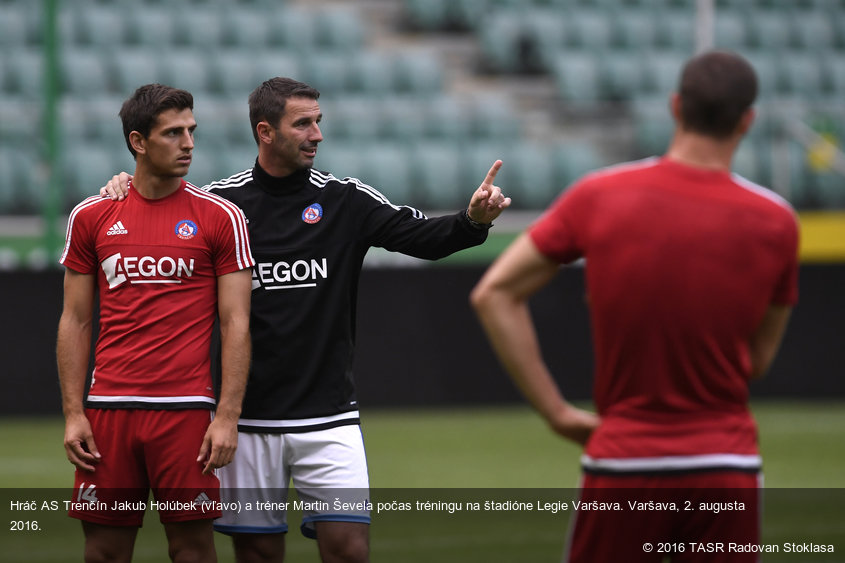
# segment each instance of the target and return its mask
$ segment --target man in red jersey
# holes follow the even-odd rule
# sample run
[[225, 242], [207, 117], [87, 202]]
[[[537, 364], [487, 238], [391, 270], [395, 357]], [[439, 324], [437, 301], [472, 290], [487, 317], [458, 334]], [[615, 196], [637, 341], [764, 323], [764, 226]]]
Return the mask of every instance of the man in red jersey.
[[[219, 516], [219, 483], [213, 471], [231, 462], [237, 443], [237, 427], [250, 357], [249, 319], [252, 259], [244, 216], [238, 207], [182, 181], [191, 164], [195, 123], [191, 93], [154, 83], [138, 89], [120, 110], [127, 146], [137, 161], [132, 191], [122, 202], [93, 196], [76, 205], [69, 218], [66, 243], [60, 262], [66, 267], [63, 310], [58, 331], [57, 357], [66, 427], [64, 443], [68, 458], [76, 467], [75, 491], [69, 514], [83, 521], [86, 561], [129, 561], [151, 490], [169, 541], [169, 554], [174, 561], [215, 561], [212, 519]], [[219, 314], [224, 374], [216, 407], [208, 356], [213, 324]], [[86, 393], [85, 385], [91, 340], [95, 293], [99, 294], [100, 318], [93, 373]]]
[[[775, 194], [731, 173], [732, 156], [752, 122], [757, 83], [753, 68], [737, 54], [713, 51], [692, 58], [684, 68], [670, 107], [677, 126], [666, 155], [587, 174], [561, 195], [551, 208], [501, 255], [472, 292], [471, 301], [499, 357], [521, 391], [556, 432], [585, 446], [581, 500], [590, 509], [575, 513], [568, 553], [568, 561], [662, 561], [665, 556], [684, 561], [750, 561], [756, 556], [728, 551], [729, 542], [756, 543], [759, 538], [759, 456], [756, 427], [747, 405], [749, 380], [764, 374], [774, 358], [797, 296], [798, 229], [793, 209]], [[576, 408], [566, 401], [543, 361], [529, 313], [528, 299], [554, 277], [561, 265], [584, 257], [595, 357], [594, 399], [599, 416]], [[693, 551], [706, 543], [722, 544], [722, 552]]]

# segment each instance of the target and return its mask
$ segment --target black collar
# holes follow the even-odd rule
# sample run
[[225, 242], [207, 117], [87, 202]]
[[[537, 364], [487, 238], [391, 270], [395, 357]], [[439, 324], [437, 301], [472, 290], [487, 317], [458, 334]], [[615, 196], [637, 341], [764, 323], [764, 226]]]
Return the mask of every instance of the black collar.
[[305, 168], [297, 171], [287, 176], [281, 177], [272, 176], [261, 167], [256, 159], [252, 174], [254, 180], [261, 188], [270, 193], [276, 194], [289, 193], [302, 189], [310, 174], [312, 168]]

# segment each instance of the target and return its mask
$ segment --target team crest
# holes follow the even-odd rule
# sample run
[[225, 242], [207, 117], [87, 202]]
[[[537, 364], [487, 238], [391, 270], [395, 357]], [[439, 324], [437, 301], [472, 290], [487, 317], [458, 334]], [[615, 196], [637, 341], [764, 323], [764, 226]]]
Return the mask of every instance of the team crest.
[[190, 220], [182, 220], [177, 223], [175, 230], [177, 237], [181, 239], [186, 240], [193, 238], [197, 233], [198, 229], [196, 224]]
[[320, 221], [322, 217], [323, 213], [323, 209], [319, 203], [314, 203], [305, 208], [302, 214], [302, 220], [309, 224], [314, 224]]

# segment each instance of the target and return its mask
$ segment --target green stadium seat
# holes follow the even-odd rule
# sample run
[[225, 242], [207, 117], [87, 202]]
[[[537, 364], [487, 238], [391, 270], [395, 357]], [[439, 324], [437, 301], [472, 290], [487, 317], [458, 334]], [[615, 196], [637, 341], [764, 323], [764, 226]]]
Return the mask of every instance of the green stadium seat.
[[224, 19], [224, 15], [219, 9], [198, 9], [187, 7], [181, 7], [173, 12], [178, 22], [174, 40], [177, 45], [185, 45], [191, 47], [213, 50], [217, 50], [223, 43], [225, 34], [223, 29], [229, 23]]
[[749, 41], [754, 48], [764, 50], [780, 50], [789, 48], [792, 36], [790, 20], [784, 12], [777, 10], [755, 10], [748, 21], [749, 29]]
[[741, 53], [751, 64], [755, 70], [758, 80], [758, 99], [764, 100], [777, 96], [780, 85], [778, 62], [778, 55], [768, 51], [756, 50]]
[[315, 22], [316, 18], [313, 13], [303, 10], [291, 8], [278, 9], [264, 16], [268, 18], [270, 43], [302, 53], [309, 52], [318, 47], [318, 37]]
[[831, 51], [822, 58], [822, 71], [824, 79], [824, 91], [829, 97], [840, 100], [845, 99], [845, 54]]
[[794, 32], [795, 42], [798, 47], [814, 51], [823, 51], [831, 48], [835, 45], [834, 36], [834, 30], [833, 21], [824, 13], [820, 11], [810, 11], [797, 14], [791, 18], [791, 22]]
[[471, 122], [468, 109], [459, 99], [451, 96], [442, 95], [432, 99], [421, 108], [424, 116], [424, 125], [423, 134], [430, 139], [441, 139], [445, 141], [464, 140], [469, 138]]
[[11, 49], [5, 52], [5, 65], [6, 69], [5, 88], [10, 95], [24, 97], [30, 99], [41, 99], [44, 94], [44, 81], [45, 65], [43, 53], [39, 48], [23, 48]]
[[768, 181], [764, 178], [762, 162], [758, 155], [758, 150], [755, 144], [749, 139], [745, 139], [740, 144], [734, 156], [732, 164], [732, 171], [751, 181], [762, 185]]
[[215, 86], [213, 71], [211, 64], [212, 60], [205, 51], [184, 48], [182, 49], [175, 49], [160, 53], [157, 63], [160, 74], [164, 83], [173, 87], [185, 89], [195, 95], [213, 91]]
[[[468, 202], [473, 186], [465, 184], [463, 168], [465, 164], [463, 153], [458, 143], [423, 142], [413, 146], [410, 158], [412, 166], [415, 190], [413, 199], [419, 202], [419, 205], [428, 210], [439, 210], [458, 209]], [[478, 180], [479, 185], [483, 178], [482, 174]]]
[[742, 13], [731, 10], [718, 10], [716, 14], [714, 30], [714, 44], [716, 47], [734, 50], [742, 49], [751, 43], [751, 36], [750, 32], [747, 28], [745, 17]]
[[613, 14], [614, 35], [613, 44], [617, 47], [635, 50], [653, 48], [659, 45], [658, 27], [655, 15], [650, 9], [639, 7], [630, 7], [616, 10]]
[[[477, 29], [486, 11], [490, 10], [490, 4], [489, 0], [453, 0], [445, 2], [445, 15], [447, 24], [451, 29], [462, 30], [472, 30]], [[504, 2], [498, 1], [497, 4], [504, 8], [509, 8], [514, 7], [514, 2]]]
[[592, 53], [577, 51], [568, 51], [559, 55], [553, 69], [553, 76], [558, 92], [563, 100], [574, 105], [581, 104], [592, 104], [600, 99], [601, 77], [598, 57]]
[[210, 178], [204, 178], [189, 172], [187, 177], [189, 181], [199, 186], [221, 179], [227, 178], [241, 171], [253, 168], [255, 164], [257, 155], [257, 148], [253, 140], [250, 144], [234, 145], [224, 150], [220, 150], [216, 152], [216, 160], [217, 164], [216, 171]]
[[314, 28], [315, 42], [319, 48], [345, 50], [350, 51], [359, 49], [363, 46], [365, 32], [363, 23], [359, 18], [357, 12], [341, 7], [332, 7], [319, 10], [314, 21]]
[[383, 132], [382, 125], [382, 116], [378, 101], [367, 98], [348, 97], [343, 96], [321, 105], [324, 118], [321, 126], [324, 137], [330, 141], [336, 140], [347, 142], [353, 142], [357, 140], [371, 142], [380, 138]]
[[492, 94], [488, 95], [473, 96], [470, 111], [470, 129], [469, 133], [473, 139], [490, 140], [500, 139], [522, 134], [521, 127], [522, 117], [515, 114], [514, 109], [501, 97]]
[[622, 101], [634, 98], [641, 92], [645, 91], [648, 83], [644, 62], [643, 51], [635, 50], [615, 50], [607, 53], [601, 58], [600, 65], [600, 95], [602, 99], [617, 101]]
[[93, 46], [105, 48], [114, 48], [123, 44], [126, 40], [127, 29], [130, 24], [125, 11], [111, 6], [104, 6], [97, 4], [90, 4], [74, 10], [68, 15], [73, 18], [73, 41], [82, 46]]
[[521, 24], [511, 14], [493, 13], [484, 18], [484, 23], [479, 27], [478, 37], [481, 48], [481, 57], [480, 64], [484, 70], [500, 73], [505, 73], [517, 71], [520, 63], [516, 47], [521, 31]]
[[446, 28], [446, 10], [447, 0], [404, 0], [403, 5], [403, 19], [407, 26], [415, 30], [438, 30]]
[[302, 80], [325, 94], [333, 96], [347, 91], [349, 83], [349, 58], [344, 53], [336, 52], [312, 52], [303, 55], [303, 61], [301, 65]]
[[655, 12], [658, 29], [658, 44], [662, 47], [675, 51], [685, 56], [689, 56], [693, 54], [695, 43], [695, 15], [693, 11], [688, 9], [666, 9]]
[[109, 54], [109, 72], [114, 82], [115, 92], [128, 98], [140, 85], [158, 82], [164, 82], [165, 79], [157, 64], [158, 51], [144, 48], [129, 47], [127, 48], [114, 48]]
[[17, 179], [14, 170], [15, 162], [14, 157], [9, 149], [0, 145], [0, 175], [0, 215], [7, 215], [13, 212], [15, 203], [15, 197], [17, 186]]
[[353, 93], [367, 95], [377, 95], [389, 94], [397, 89], [395, 77], [395, 63], [396, 57], [391, 53], [364, 51], [346, 59], [346, 71], [348, 78], [345, 90]]
[[804, 52], [791, 51], [781, 54], [778, 58], [779, 77], [778, 84], [778, 93], [809, 99], [819, 98], [823, 94], [825, 77], [823, 68], [818, 56]]
[[394, 86], [397, 92], [420, 96], [427, 96], [441, 92], [443, 83], [443, 69], [440, 59], [434, 54], [424, 51], [401, 52], [394, 57], [391, 71], [394, 77]]
[[605, 165], [605, 161], [596, 148], [591, 143], [576, 141], [562, 142], [551, 147], [552, 157], [555, 164], [555, 177], [557, 185], [550, 195], [554, 198], [573, 182], [588, 172], [595, 170]]
[[74, 142], [63, 147], [63, 161], [62, 180], [63, 206], [67, 212], [83, 199], [96, 194], [101, 186], [118, 171], [122, 170], [133, 171], [134, 167], [131, 156], [126, 147], [107, 147], [100, 144], [80, 142]]
[[[305, 63], [297, 53], [288, 49], [276, 49], [268, 48], [262, 50], [257, 54], [248, 55], [245, 59], [246, 63], [254, 68], [256, 78], [253, 83], [245, 85], [248, 93], [252, 91], [259, 83], [274, 77], [289, 77], [303, 81], [302, 68]], [[247, 55], [243, 50], [242, 54]]]
[[23, 8], [16, 3], [12, 3], [2, 8], [2, 17], [0, 17], [0, 46], [3, 50], [25, 46], [27, 41], [27, 35], [28, 17]]
[[[567, 41], [573, 33], [567, 18], [557, 10], [541, 9], [534, 9], [520, 12], [514, 10], [514, 14], [520, 14], [521, 23], [521, 30], [513, 47], [517, 50], [518, 58], [518, 70], [529, 73], [542, 72], [548, 72], [554, 65], [554, 55], [567, 46]], [[572, 39], [577, 43], [581, 39]]]
[[271, 43], [270, 36], [270, 21], [266, 15], [260, 11], [244, 9], [225, 11], [225, 24], [222, 31], [221, 40], [224, 45], [250, 49], [265, 47]]
[[[417, 98], [411, 99], [399, 96], [390, 96], [374, 102], [374, 112], [378, 115], [379, 129], [385, 138], [395, 140], [396, 142], [407, 143], [418, 141], [424, 137], [427, 120], [424, 109], [427, 105], [425, 101]], [[324, 136], [329, 139], [333, 138], [331, 132], [324, 131]]]
[[612, 45], [614, 40], [614, 21], [610, 11], [597, 9], [582, 9], [574, 9], [566, 19], [568, 44], [573, 47], [594, 50], [602, 50]]
[[644, 85], [645, 92], [655, 95], [667, 97], [676, 90], [682, 68], [687, 57], [678, 51], [657, 51], [649, 53], [643, 53]]
[[0, 154], [4, 155], [5, 161], [0, 160], [0, 166], [3, 170], [0, 181], [6, 185], [2, 189], [3, 208], [0, 213], [21, 214], [38, 213], [42, 208], [45, 200], [47, 179], [45, 175], [46, 169], [38, 166], [40, 158], [37, 150], [30, 147], [10, 146], [2, 146]]
[[523, 141], [509, 149], [503, 161], [503, 171], [505, 161], [509, 169], [507, 176], [508, 183], [500, 184], [521, 201], [520, 206], [524, 208], [542, 209], [548, 206], [563, 186], [559, 184], [559, 179], [556, 173], [557, 164], [555, 154], [547, 144], [529, 143]]
[[40, 140], [40, 128], [33, 125], [38, 123], [42, 105], [39, 100], [30, 99], [20, 96], [0, 96], [0, 143], [8, 143], [12, 146], [20, 144], [37, 144]]
[[176, 36], [179, 31], [171, 11], [161, 7], [145, 6], [137, 6], [127, 11], [127, 18], [129, 22], [126, 32], [126, 40], [128, 44], [157, 49], [163, 49], [175, 43]]
[[366, 183], [366, 179], [361, 177], [366, 173], [361, 147], [350, 143], [336, 142], [327, 142], [320, 145], [314, 167], [319, 170], [328, 172], [341, 179], [347, 177], [358, 178]]
[[407, 146], [393, 143], [375, 143], [367, 146], [365, 151], [360, 151], [360, 157], [363, 161], [362, 181], [375, 188], [389, 199], [394, 205], [414, 205], [418, 199], [413, 187], [414, 179]]
[[662, 154], [666, 149], [674, 131], [674, 123], [669, 112], [668, 97], [655, 96], [650, 98], [641, 98], [632, 101], [631, 113], [634, 130], [634, 140], [636, 147], [636, 156], [641, 157]]
[[64, 93], [71, 95], [85, 96], [95, 94], [107, 93], [112, 91], [111, 78], [109, 74], [108, 57], [98, 50], [79, 48], [66, 48], [61, 52], [62, 78], [62, 89]]

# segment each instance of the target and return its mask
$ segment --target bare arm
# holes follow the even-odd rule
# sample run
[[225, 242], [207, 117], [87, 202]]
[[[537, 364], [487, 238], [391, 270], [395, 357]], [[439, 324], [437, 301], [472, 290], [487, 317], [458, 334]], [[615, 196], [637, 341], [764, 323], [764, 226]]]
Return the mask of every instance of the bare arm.
[[90, 424], [85, 414], [83, 405], [86, 375], [89, 360], [92, 332], [92, 323], [96, 282], [94, 274], [82, 274], [66, 268], [64, 283], [64, 302], [62, 314], [59, 322], [57, 342], [57, 362], [62, 398], [62, 405], [66, 423], [64, 444], [69, 461], [81, 469], [92, 471], [100, 456], [96, 446]]
[[528, 305], [528, 298], [551, 281], [558, 271], [558, 265], [541, 254], [527, 235], [523, 234], [505, 251], [486, 273], [471, 293], [471, 301], [493, 347], [503, 365], [526, 398], [556, 432], [583, 445], [600, 421], [596, 415], [576, 408], [565, 400], [543, 359]]
[[237, 424], [240, 416], [251, 356], [251, 344], [249, 328], [251, 289], [251, 270], [247, 269], [218, 277], [218, 312], [220, 320], [222, 377], [220, 394], [214, 418], [207, 431], [197, 461], [205, 463], [203, 473], [208, 473], [216, 468], [225, 466], [232, 461], [237, 445]]
[[769, 369], [778, 351], [788, 323], [792, 307], [773, 305], [768, 308], [760, 325], [750, 340], [751, 364], [752, 364], [751, 377], [755, 379], [763, 377]]

